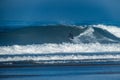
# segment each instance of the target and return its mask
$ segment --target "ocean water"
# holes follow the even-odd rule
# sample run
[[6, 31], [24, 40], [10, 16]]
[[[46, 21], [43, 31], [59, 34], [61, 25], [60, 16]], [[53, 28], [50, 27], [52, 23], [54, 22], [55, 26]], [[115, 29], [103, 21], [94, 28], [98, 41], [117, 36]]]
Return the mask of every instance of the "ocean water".
[[[107, 80], [105, 79], [114, 80], [119, 80], [120, 78], [120, 47], [120, 28], [117, 26], [111, 26], [99, 24], [100, 25], [86, 25], [82, 26], [72, 25], [47, 25], [40, 27], [39, 26], [33, 27], [28, 27], [4, 30], [0, 30], [0, 80], [28, 80], [26, 79], [33, 80], [57, 80], [55, 79], [62, 80], [60, 79], [77, 80], [81, 79], [84, 80]], [[73, 38], [69, 37], [70, 32], [73, 36]]]

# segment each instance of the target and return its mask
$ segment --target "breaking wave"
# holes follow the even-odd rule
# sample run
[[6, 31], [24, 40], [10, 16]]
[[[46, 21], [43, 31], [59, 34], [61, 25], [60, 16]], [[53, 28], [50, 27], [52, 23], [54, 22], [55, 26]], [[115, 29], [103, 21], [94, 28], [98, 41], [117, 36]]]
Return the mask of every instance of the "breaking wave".
[[[47, 25], [49, 26], [35, 27], [28, 27], [12, 30], [5, 32], [0, 32], [0, 44], [1, 46], [14, 45], [18, 44], [19, 45], [28, 45], [37, 44], [54, 43], [58, 44], [63, 43], [70, 43], [68, 42], [73, 43], [99, 43], [103, 44], [107, 43], [105, 44], [112, 43], [119, 43], [120, 41], [120, 28], [118, 27], [113, 26], [99, 25], [93, 25], [83, 26], [61, 25]], [[69, 36], [68, 38], [70, 31], [72, 34], [74, 39], [69, 39]]]
[[[120, 61], [120, 28], [115, 26], [97, 25], [81, 26], [77, 26], [57, 25], [48, 25], [50, 26], [38, 27], [29, 27], [25, 28], [17, 29], [10, 31], [4, 32], [0, 32], [0, 62], [20, 61], [29, 61], [41, 63], [60, 63], [59, 61], [61, 61], [61, 63], [71, 62], [78, 61], [83, 62], [85, 61], [90, 62], [94, 61], [93, 62], [97, 61], [98, 62], [105, 61], [103, 62], [114, 61]], [[73, 39], [68, 38], [69, 32], [71, 32], [73, 36]]]
[[94, 27], [98, 27], [106, 30], [118, 37], [120, 38], [120, 28], [116, 26], [109, 26], [98, 24], [100, 25], [93, 25]]

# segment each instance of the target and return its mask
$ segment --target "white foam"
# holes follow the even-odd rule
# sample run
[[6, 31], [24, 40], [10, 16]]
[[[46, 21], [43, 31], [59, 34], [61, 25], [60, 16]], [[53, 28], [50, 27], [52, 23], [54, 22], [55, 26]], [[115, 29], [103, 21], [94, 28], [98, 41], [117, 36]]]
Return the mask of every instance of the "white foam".
[[85, 56], [81, 55], [76, 55], [78, 56], [72, 55], [68, 55], [70, 56], [24, 56], [20, 57], [22, 56], [10, 57], [4, 58], [0, 58], [0, 62], [7, 61], [36, 61], [47, 60], [51, 61], [52, 60], [89, 60], [87, 59], [92, 60], [96, 60], [94, 59], [100, 60], [104, 59], [109, 60], [107, 59], [112, 60], [116, 60], [114, 59], [120, 60], [120, 55], [97, 55], [87, 56], [83, 55]]
[[5, 46], [1, 46], [0, 49], [0, 55], [13, 54], [26, 54], [24, 53], [31, 54], [39, 54], [54, 53], [75, 53], [90, 52], [120, 52], [120, 43], [118, 44], [104, 44], [96, 43], [82, 44], [83, 43], [79, 44], [66, 43], [58, 44], [52, 44], [48, 43], [50, 44], [33, 45], [35, 44], [31, 45], [21, 45]]

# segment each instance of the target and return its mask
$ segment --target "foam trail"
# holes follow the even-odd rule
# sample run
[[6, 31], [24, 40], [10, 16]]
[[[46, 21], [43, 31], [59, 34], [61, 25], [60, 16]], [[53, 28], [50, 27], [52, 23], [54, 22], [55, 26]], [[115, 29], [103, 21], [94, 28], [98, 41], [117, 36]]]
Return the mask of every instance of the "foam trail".
[[54, 53], [78, 53], [93, 52], [120, 52], [120, 43], [116, 44], [105, 44], [95, 43], [81, 44], [83, 43], [79, 44], [66, 43], [58, 44], [54, 44], [50, 43], [52, 44], [48, 43], [50, 44], [33, 45], [35, 44], [31, 45], [21, 45], [5, 46], [1, 46], [0, 49], [0, 55], [13, 54], [13, 55], [16, 54], [26, 54], [24, 53], [29, 54], [39, 54]]

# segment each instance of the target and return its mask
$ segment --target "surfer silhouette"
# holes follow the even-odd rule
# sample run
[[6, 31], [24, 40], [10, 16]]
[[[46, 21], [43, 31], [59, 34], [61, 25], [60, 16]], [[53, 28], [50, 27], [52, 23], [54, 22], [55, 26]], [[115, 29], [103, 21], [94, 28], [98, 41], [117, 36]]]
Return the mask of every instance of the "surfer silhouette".
[[74, 39], [72, 32], [73, 31], [69, 32], [68, 38], [70, 39]]

